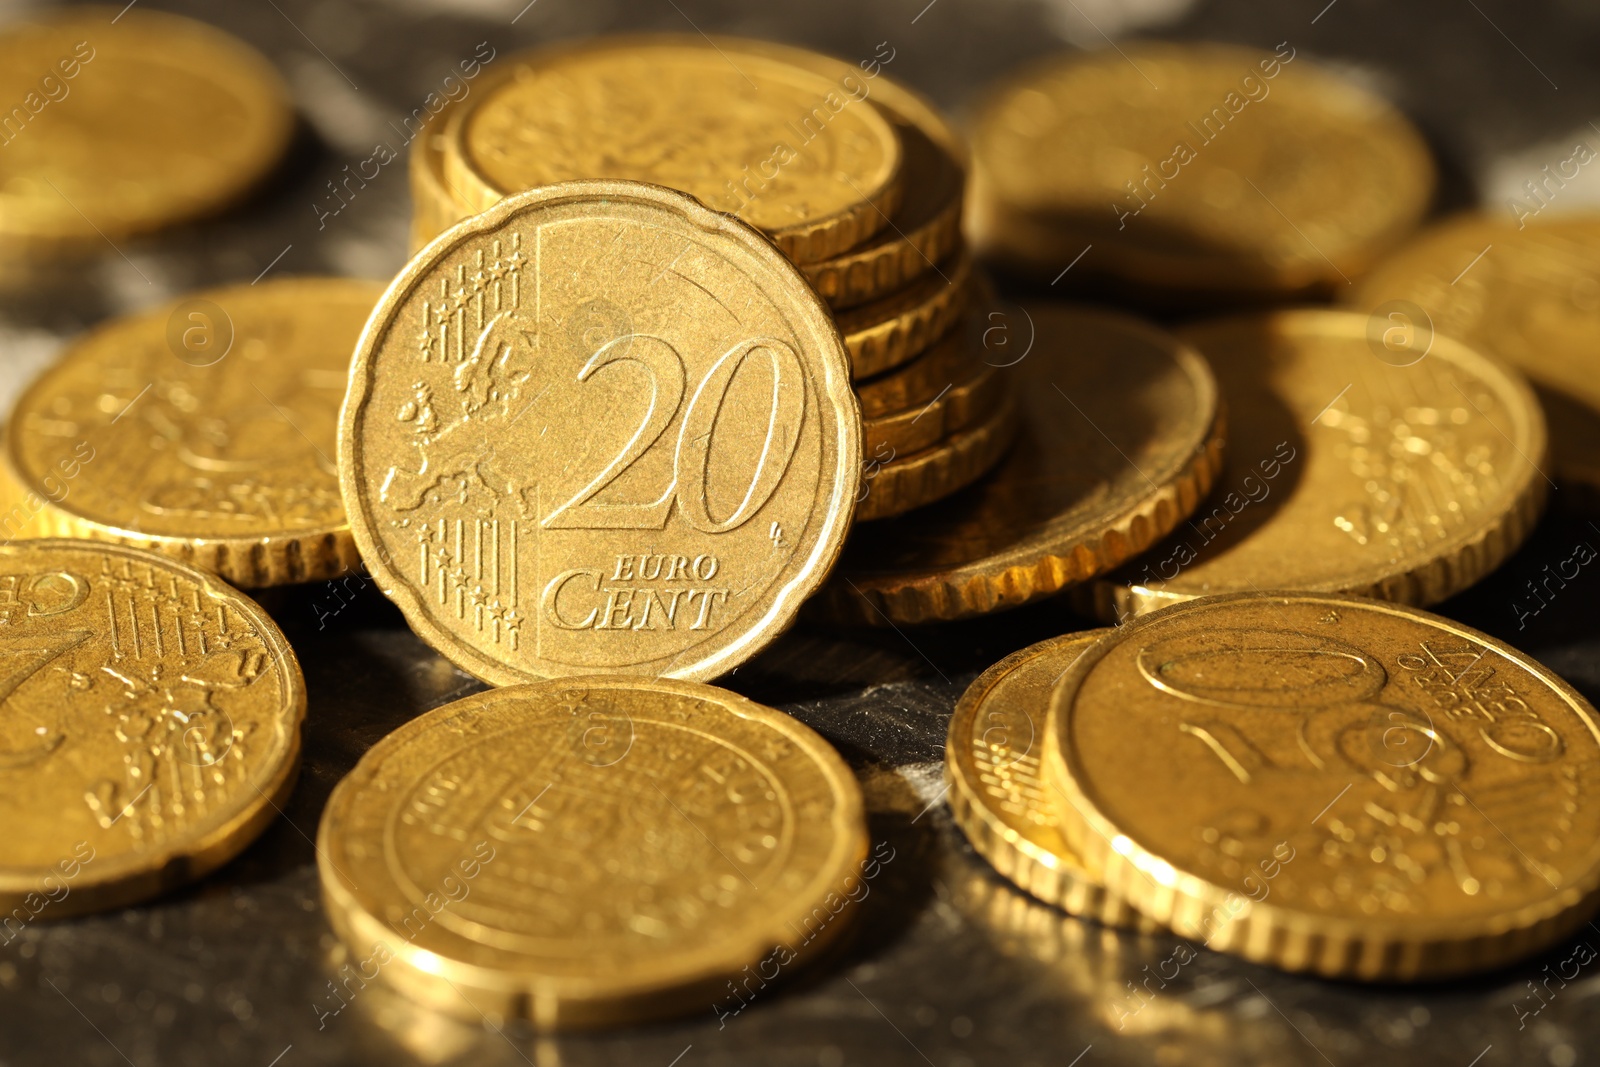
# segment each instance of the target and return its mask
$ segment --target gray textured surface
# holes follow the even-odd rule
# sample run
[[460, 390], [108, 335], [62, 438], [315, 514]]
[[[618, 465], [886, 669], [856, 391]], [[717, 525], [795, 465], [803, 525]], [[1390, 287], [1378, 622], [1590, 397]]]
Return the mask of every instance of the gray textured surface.
[[[0, 952], [0, 1065], [233, 1064], [239, 1067], [349, 1063], [594, 1064], [938, 1064], [1426, 1064], [1444, 1067], [1584, 1063], [1600, 1055], [1594, 964], [1521, 1023], [1513, 1005], [1570, 946], [1471, 981], [1410, 988], [1367, 987], [1297, 978], [1205, 953], [1144, 1009], [1125, 1017], [1126, 985], [1173, 951], [1171, 938], [1117, 935], [1027, 901], [976, 859], [936, 802], [945, 721], [963, 685], [1014, 648], [1082, 624], [1051, 604], [990, 621], [897, 634], [797, 630], [725, 684], [796, 714], [834, 742], [859, 771], [870, 800], [873, 836], [896, 854], [871, 890], [856, 935], [834, 958], [719, 1024], [712, 1012], [667, 1025], [557, 1040], [439, 1020], [373, 987], [318, 1026], [339, 952], [320, 909], [311, 838], [332, 785], [377, 738], [415, 714], [478, 688], [418, 642], [370, 587], [337, 613], [333, 591], [317, 585], [264, 597], [302, 657], [311, 694], [303, 774], [285, 814], [239, 860], [187, 891], [117, 914], [33, 927]], [[212, 0], [158, 5], [209, 19], [256, 43], [287, 73], [306, 124], [297, 151], [269, 190], [230, 217], [136, 247], [43, 294], [0, 296], [0, 400], [79, 327], [194, 286], [254, 277], [281, 254], [272, 272], [387, 275], [403, 263], [408, 197], [402, 166], [392, 165], [322, 230], [311, 206], [326, 182], [360, 157], [482, 40], [504, 52], [544, 40], [605, 31], [698, 28], [773, 37], [862, 58], [887, 39], [896, 52], [888, 71], [959, 112], [982, 84], [1030, 56], [1071, 43], [1103, 44], [1095, 28], [1272, 45], [1287, 39], [1306, 54], [1348, 65], [1419, 118], [1446, 164], [1450, 204], [1518, 185], [1586, 129], [1599, 81], [1600, 9], [1589, 0], [1419, 2], [1184, 0], [916, 0], [786, 3], [722, 0], [473, 0], [449, 7], [440, 0]], [[1442, 610], [1535, 653], [1594, 699], [1600, 696], [1600, 629], [1591, 610], [1600, 579], [1587, 571], [1521, 633], [1510, 603], [1523, 582], [1600, 531], [1585, 520], [1555, 516], [1500, 574]]]

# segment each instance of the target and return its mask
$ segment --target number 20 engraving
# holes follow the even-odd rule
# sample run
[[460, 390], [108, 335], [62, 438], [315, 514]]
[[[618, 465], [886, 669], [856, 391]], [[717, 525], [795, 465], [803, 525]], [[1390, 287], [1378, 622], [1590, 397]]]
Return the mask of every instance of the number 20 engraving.
[[[686, 377], [683, 359], [667, 341], [650, 335], [624, 335], [601, 346], [578, 373], [577, 380], [583, 383], [607, 365], [620, 362], [637, 362], [651, 376], [652, 400], [638, 429], [619, 452], [582, 490], [546, 515], [541, 525], [550, 529], [663, 529], [675, 501], [685, 520], [700, 531], [713, 534], [729, 532], [744, 524], [773, 496], [797, 448], [805, 414], [804, 368], [791, 346], [772, 338], [752, 338], [734, 345], [715, 362], [696, 388], [681, 425], [674, 455], [673, 478], [659, 499], [649, 503], [599, 504], [592, 499], [626, 471], [656, 444], [676, 415], [684, 396]], [[732, 513], [720, 521], [711, 515], [706, 485], [714, 431], [733, 378], [746, 360], [759, 351], [767, 356], [773, 373], [771, 405], [762, 452], [745, 495]]]

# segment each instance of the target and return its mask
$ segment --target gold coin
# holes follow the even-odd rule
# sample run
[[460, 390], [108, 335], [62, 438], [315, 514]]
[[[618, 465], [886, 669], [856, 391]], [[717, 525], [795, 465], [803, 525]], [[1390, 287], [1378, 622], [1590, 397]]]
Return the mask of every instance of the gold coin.
[[0, 664], [4, 664], [4, 715], [0, 717], [0, 758], [6, 770], [0, 808], [7, 844], [0, 865], [0, 908], [13, 917], [56, 918], [131, 904], [200, 877], [235, 856], [269, 824], [293, 785], [306, 700], [300, 668], [281, 632], [260, 607], [213, 577], [152, 552], [80, 540], [38, 540], [0, 545]]
[[1046, 775], [1055, 785], [1061, 833], [1103, 885], [1179, 934], [1259, 962], [1331, 976], [1379, 980], [1431, 978], [1494, 967], [1559, 941], [1592, 914], [1600, 879], [1600, 803], [1596, 802], [1600, 723], [1588, 702], [1542, 665], [1493, 638], [1420, 610], [1354, 597], [1293, 594], [1211, 596], [1136, 620], [1090, 648], [1054, 689], [1046, 740]]
[[863, 419], [864, 452], [869, 456], [902, 455], [933, 447], [948, 435], [966, 428], [994, 410], [1007, 394], [1007, 380], [993, 366], [978, 364], [966, 372], [966, 377], [948, 384], [941, 394], [923, 405]]
[[855, 516], [859, 521], [893, 517], [941, 499], [972, 483], [997, 464], [1017, 436], [1017, 406], [1009, 394], [1003, 396], [996, 409], [976, 424], [951, 434], [934, 447], [902, 456], [887, 452], [888, 458], [865, 460]]
[[1080, 591], [1079, 605], [1110, 622], [1195, 596], [1273, 588], [1355, 593], [1416, 605], [1438, 602], [1476, 582], [1511, 554], [1530, 531], [1546, 500], [1546, 429], [1537, 399], [1516, 372], [1451, 339], [1436, 336], [1428, 353], [1400, 367], [1368, 346], [1368, 316], [1342, 311], [1301, 310], [1226, 319], [1189, 328], [1179, 334], [1211, 360], [1228, 411], [1237, 413], [1228, 442], [1229, 461], [1218, 490], [1178, 532], [1127, 567]]
[[884, 75], [881, 70], [898, 55], [893, 47], [885, 57], [881, 43], [872, 57], [853, 65], [830, 56], [768, 41], [738, 40], [738, 45], [828, 77], [842, 97], [869, 99], [897, 130], [902, 150], [904, 189], [901, 205], [888, 226], [868, 240], [832, 258], [800, 265], [802, 270], [832, 307], [847, 308], [889, 295], [931, 269], [959, 246], [968, 154], [965, 140], [927, 99]]
[[920, 409], [957, 381], [966, 379], [978, 368], [984, 365], [982, 348], [974, 342], [972, 331], [964, 327], [948, 333], [927, 351], [887, 372], [854, 384], [864, 419], [870, 420], [912, 409]]
[[339, 437], [341, 483], [355, 538], [376, 580], [421, 636], [462, 668], [494, 684], [603, 671], [704, 679], [733, 669], [775, 638], [832, 566], [849, 525], [860, 476], [860, 422], [845, 351], [826, 307], [792, 266], [759, 233], [679, 192], [628, 182], [581, 182], [522, 194], [460, 224], [402, 271], [385, 295], [357, 351]]
[[1414, 357], [1436, 330], [1514, 364], [1531, 379], [1548, 419], [1555, 479], [1593, 499], [1600, 494], [1600, 387], [1594, 355], [1600, 343], [1600, 221], [1592, 217], [1523, 221], [1521, 225], [1469, 215], [1438, 227], [1405, 246], [1360, 284], [1350, 304], [1373, 315], [1371, 335], [1402, 361]]
[[[526, 1015], [539, 1028], [594, 1026], [692, 1009], [734, 1013], [793, 961], [836, 937], [852, 914], [845, 905], [871, 891], [863, 799], [851, 771], [828, 743], [794, 719], [724, 690], [692, 683], [597, 675], [489, 690], [439, 708], [399, 728], [368, 751], [329, 799], [318, 834], [319, 871], [330, 920], [352, 953], [383, 967], [384, 979], [431, 1007], [469, 1017]], [[763, 974], [759, 985], [743, 986], [746, 969]]]
[[454, 126], [459, 123], [466, 102], [475, 92], [480, 98], [483, 91], [514, 75], [517, 64], [503, 62], [492, 67], [482, 67], [469, 94], [453, 100], [447, 98], [430, 120], [426, 131], [413, 141], [408, 159], [408, 179], [412, 195], [413, 211], [410, 232], [410, 250], [413, 256], [445, 230], [474, 213], [465, 201], [465, 194], [449, 185], [445, 170], [445, 155], [452, 138]]
[[1040, 64], [996, 91], [981, 111], [976, 125], [971, 225], [980, 252], [1052, 279], [1082, 253], [1069, 281], [1106, 276], [1136, 284], [1147, 299], [1166, 294], [1239, 297], [1329, 291], [1355, 276], [1417, 224], [1429, 204], [1436, 176], [1423, 138], [1391, 105], [1313, 64], [1285, 42], [1274, 54], [1227, 46], [1151, 44]]
[[1051, 687], [1087, 648], [1111, 630], [1097, 630], [1054, 637], [1008, 656], [979, 676], [958, 701], [949, 726], [945, 758], [945, 774], [951, 813], [975, 849], [1005, 877], [1029, 893], [1072, 914], [1111, 925], [1150, 930], [1157, 928], [1121, 899], [1111, 896], [1088, 874], [1058, 830], [1054, 806], [1041, 773], [1046, 719]]
[[0, 125], [0, 237], [8, 257], [30, 258], [103, 249], [105, 243], [214, 212], [241, 197], [267, 174], [289, 146], [294, 119], [283, 81], [261, 55], [237, 39], [199, 22], [155, 11], [88, 7], [31, 15], [0, 30], [0, 97], [7, 121]]
[[836, 574], [813, 608], [840, 621], [878, 625], [960, 618], [1028, 603], [1116, 566], [1172, 530], [1203, 499], [1221, 463], [1223, 431], [1217, 386], [1203, 358], [1168, 334], [1121, 314], [1032, 303], [1003, 315], [1013, 339], [989, 355], [1005, 354], [1001, 373], [1022, 404], [1020, 441], [997, 470], [967, 491], [899, 521], [856, 528]]
[[734, 214], [764, 232], [795, 262], [812, 262], [836, 255], [875, 234], [897, 210], [901, 193], [901, 151], [896, 131], [869, 101], [843, 95], [828, 78], [735, 41], [662, 35], [616, 38], [524, 56], [512, 76], [486, 89], [462, 112], [444, 156], [444, 175], [475, 210], [485, 209], [509, 193], [572, 179], [634, 179], [683, 190], [717, 211]]
[[894, 368], [920, 354], [951, 330], [966, 308], [972, 284], [971, 258], [963, 253], [934, 274], [926, 275], [898, 293], [836, 315], [837, 322], [851, 356], [853, 376], [861, 380]]
[[[52, 534], [118, 541], [160, 551], [250, 588], [331, 577], [360, 564], [344, 515], [334, 461], [338, 412], [355, 343], [382, 290], [377, 282], [321, 278], [284, 280], [204, 291], [145, 312], [115, 320], [82, 337], [21, 396], [7, 430], [4, 466]], [[10, 517], [0, 515], [0, 532], [11, 535]]]

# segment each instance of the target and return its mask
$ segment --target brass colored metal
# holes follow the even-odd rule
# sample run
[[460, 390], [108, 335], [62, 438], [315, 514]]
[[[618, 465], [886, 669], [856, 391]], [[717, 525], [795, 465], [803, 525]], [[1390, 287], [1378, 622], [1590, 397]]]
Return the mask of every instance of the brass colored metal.
[[872, 875], [861, 792], [848, 766], [822, 738], [796, 720], [725, 690], [677, 681], [598, 676], [491, 689], [432, 711], [395, 731], [368, 751], [330, 797], [318, 834], [318, 864], [328, 916], [351, 952], [379, 969], [386, 981], [430, 1007], [472, 1019], [525, 1016], [541, 1029], [598, 1026], [693, 1010], [735, 1013], [745, 1003], [728, 992], [746, 967], [770, 980], [838, 935], [854, 914], [848, 906]]
[[518, 195], [456, 226], [402, 271], [383, 298], [357, 350], [339, 436], [340, 479], [355, 538], [380, 588], [398, 604], [417, 633], [464, 669], [496, 685], [599, 671], [702, 679], [730, 671], [775, 638], [833, 565], [850, 524], [861, 475], [861, 426], [847, 356], [829, 312], [795, 268], [760, 233], [679, 193], [638, 182], [572, 182]]
[[1160, 928], [1119, 898], [1110, 895], [1089, 875], [1058, 830], [1054, 803], [1042, 773], [1046, 722], [1051, 688], [1084, 651], [1111, 630], [1095, 630], [1052, 638], [1011, 654], [978, 677], [959, 699], [950, 722], [945, 757], [945, 773], [951, 814], [977, 852], [1019, 888], [1076, 916], [1149, 932]]
[[442, 170], [448, 187], [458, 191], [472, 210], [484, 210], [509, 193], [568, 180], [605, 179], [644, 181], [688, 192], [715, 210], [737, 215], [769, 236], [794, 262], [814, 262], [835, 256], [879, 232], [899, 207], [902, 185], [902, 154], [895, 128], [867, 99], [844, 96], [828, 77], [732, 39], [662, 35], [612, 38], [525, 55], [512, 75], [482, 90], [449, 126]]
[[966, 311], [972, 287], [971, 257], [962, 252], [955, 259], [896, 293], [869, 304], [836, 314], [837, 322], [851, 356], [853, 375], [860, 380], [891, 370], [922, 353], [950, 331]]
[[862, 520], [889, 518], [944, 498], [979, 478], [997, 464], [1017, 435], [1017, 404], [1006, 394], [997, 408], [978, 423], [954, 433], [930, 449], [881, 461], [867, 459], [863, 472], [856, 518]]
[[1481, 216], [1464, 216], [1429, 231], [1403, 247], [1361, 283], [1349, 304], [1376, 317], [1370, 332], [1379, 343], [1422, 346], [1436, 330], [1514, 365], [1532, 381], [1549, 424], [1554, 478], [1594, 504], [1600, 500], [1600, 369], [1595, 356], [1600, 346], [1600, 220], [1591, 216], [1520, 220], [1518, 225]]
[[1517, 372], [1448, 337], [1436, 336], [1425, 356], [1412, 351], [1404, 361], [1378, 357], [1368, 342], [1369, 316], [1334, 310], [1299, 310], [1224, 319], [1186, 329], [1180, 335], [1209, 358], [1232, 418], [1228, 463], [1218, 490], [1174, 535], [1128, 566], [1082, 590], [1081, 605], [1109, 622], [1195, 596], [1276, 588], [1356, 593], [1404, 603], [1433, 604], [1469, 586], [1510, 555], [1531, 530], [1546, 500], [1547, 434], [1539, 403]]
[[19, 511], [36, 513], [46, 533], [117, 541], [157, 550], [250, 588], [332, 577], [360, 564], [344, 515], [334, 460], [338, 412], [355, 343], [383, 288], [376, 282], [307, 277], [208, 290], [103, 325], [76, 342], [21, 395], [6, 433], [3, 467], [24, 498], [0, 519], [0, 532], [10, 535]]
[[1146, 44], [1043, 62], [996, 91], [978, 113], [969, 227], [978, 251], [1050, 282], [1074, 261], [1068, 282], [1097, 276], [1123, 283], [1139, 299], [1253, 298], [1331, 292], [1367, 268], [1417, 224], [1429, 205], [1435, 183], [1435, 169], [1422, 136], [1390, 104], [1316, 65], [1286, 42], [1274, 53], [1221, 45]]
[[[1000, 467], [969, 490], [902, 520], [857, 528], [837, 571], [812, 610], [842, 621], [875, 625], [961, 618], [1025, 604], [1117, 566], [1170, 531], [1197, 507], [1220, 467], [1224, 427], [1215, 381], [1202, 357], [1170, 335], [1122, 314], [1032, 303], [1006, 314], [1014, 341], [990, 354], [1008, 390], [1021, 401], [1020, 440]], [[868, 451], [868, 475], [876, 453]]]
[[240, 853], [276, 816], [295, 779], [306, 699], [300, 668], [280, 630], [260, 607], [210, 575], [155, 553], [93, 541], [48, 539], [0, 544], [0, 662], [4, 662], [5, 713], [0, 725], [5, 767], [0, 809], [6, 844], [0, 856], [0, 910], [23, 909], [48, 919], [122, 907], [195, 880]]
[[1247, 593], [1203, 598], [1136, 619], [1086, 650], [1054, 689], [1046, 738], [1046, 772], [1063, 837], [1103, 885], [1179, 935], [1257, 962], [1334, 977], [1384, 981], [1432, 979], [1495, 967], [1560, 942], [1593, 915], [1600, 883], [1600, 723], [1588, 701], [1542, 665], [1492, 637], [1421, 610], [1362, 598], [1301, 593]]
[[969, 370], [966, 377], [947, 386], [942, 394], [923, 405], [863, 420], [864, 448], [866, 456], [904, 455], [933, 447], [950, 434], [966, 428], [994, 410], [1006, 394], [1009, 383], [1003, 374], [991, 366], [979, 364]]
[[[284, 82], [264, 57], [240, 40], [195, 20], [149, 10], [89, 6], [29, 14], [0, 28], [0, 99], [8, 110], [0, 161], [0, 260], [22, 263], [103, 252], [107, 243], [213, 213], [243, 197], [276, 166], [291, 141], [293, 114]], [[58, 100], [47, 100], [40, 88], [45, 77], [65, 90]], [[21, 106], [30, 97], [40, 109]]]

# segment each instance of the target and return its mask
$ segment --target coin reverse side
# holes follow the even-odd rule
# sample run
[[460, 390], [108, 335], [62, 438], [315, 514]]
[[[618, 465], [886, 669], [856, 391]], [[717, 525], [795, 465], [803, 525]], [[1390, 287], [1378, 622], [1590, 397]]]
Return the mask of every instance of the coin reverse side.
[[0, 545], [0, 823], [6, 833], [0, 861], [0, 910], [47, 919], [128, 905], [200, 877], [239, 853], [275, 816], [294, 780], [306, 699], [300, 668], [282, 633], [260, 607], [210, 575], [149, 551], [89, 541], [44, 539]]
[[872, 875], [860, 789], [839, 755], [804, 724], [726, 691], [695, 683], [602, 676], [493, 689], [445, 706], [404, 725], [368, 751], [328, 802], [319, 831], [319, 870], [330, 917], [349, 948], [413, 998], [465, 1017], [524, 1015], [541, 1028], [601, 1025], [726, 1003], [731, 1011], [744, 968], [770, 982], [794, 959], [823, 946], [849, 922], [848, 902]]
[[495, 685], [597, 671], [703, 679], [731, 670], [773, 639], [830, 569], [850, 524], [860, 473], [860, 424], [847, 355], [826, 307], [788, 261], [753, 229], [671, 190], [628, 182], [576, 182], [523, 193], [452, 229], [396, 277], [358, 345], [339, 437], [341, 483], [355, 538], [377, 581], [421, 636], [463, 668]]
[[1204, 598], [1138, 618], [1088, 650], [1054, 689], [1047, 735], [1047, 777], [1058, 786], [1060, 829], [1089, 870], [1146, 914], [1211, 947], [1288, 969], [1372, 980], [1412, 980], [1486, 969], [1559, 941], [1592, 914], [1600, 879], [1600, 724], [1590, 703], [1548, 669], [1494, 638], [1418, 609], [1360, 598], [1299, 593], [1243, 594]]

